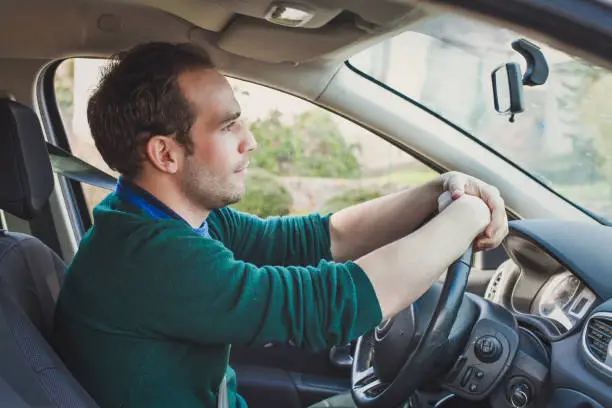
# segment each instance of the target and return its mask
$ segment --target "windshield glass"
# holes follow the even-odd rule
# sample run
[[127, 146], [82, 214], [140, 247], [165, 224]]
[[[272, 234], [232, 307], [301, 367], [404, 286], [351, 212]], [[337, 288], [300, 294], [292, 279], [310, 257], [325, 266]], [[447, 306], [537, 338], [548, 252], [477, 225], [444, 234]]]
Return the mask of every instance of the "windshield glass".
[[612, 219], [612, 106], [607, 97], [612, 94], [612, 73], [606, 70], [529, 39], [540, 47], [549, 65], [550, 73], [548, 80], [543, 86], [523, 87], [524, 99], [524, 112], [516, 115], [512, 123], [507, 116], [497, 113], [494, 108], [491, 72], [501, 65], [510, 62], [520, 63], [523, 74], [527, 68], [524, 58], [511, 48], [511, 41], [526, 37], [514, 32], [458, 16], [440, 16], [420, 23], [412, 29], [362, 52], [348, 60], [352, 66], [401, 93], [415, 100], [476, 137], [573, 202], [601, 216]]

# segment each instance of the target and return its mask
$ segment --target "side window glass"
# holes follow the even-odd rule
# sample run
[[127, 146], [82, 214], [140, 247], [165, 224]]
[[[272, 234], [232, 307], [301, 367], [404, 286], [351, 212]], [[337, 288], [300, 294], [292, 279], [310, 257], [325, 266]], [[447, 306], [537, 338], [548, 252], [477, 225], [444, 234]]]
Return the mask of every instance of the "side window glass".
[[352, 122], [315, 105], [279, 91], [244, 81], [229, 79], [242, 108], [243, 114], [258, 143], [258, 148], [251, 156], [251, 166], [248, 173], [247, 192], [243, 200], [234, 206], [238, 209], [264, 217], [279, 215], [296, 215], [317, 212], [325, 213], [337, 211], [347, 206], [428, 181], [436, 177], [437, 173], [397, 147]]
[[[97, 150], [88, 125], [86, 113], [88, 99], [97, 83], [99, 78], [101, 68], [103, 68], [107, 61], [103, 59], [74, 58], [63, 61], [57, 68], [54, 81], [55, 95], [69, 143], [73, 154], [103, 171], [115, 177], [120, 176], [108, 167]], [[93, 208], [109, 194], [109, 190], [82, 183], [83, 190], [90, 215]]]
[[[247, 192], [243, 200], [234, 206], [238, 209], [264, 217], [280, 215], [296, 215], [314, 212], [329, 213], [354, 204], [433, 179], [438, 174], [405, 152], [361, 127], [322, 108], [293, 96], [258, 85], [230, 78], [230, 82], [242, 107], [244, 116], [258, 143], [258, 149], [253, 153], [247, 181]], [[117, 178], [117, 173], [108, 168], [96, 148], [87, 123], [86, 112], [87, 102], [99, 79], [100, 71], [106, 64], [106, 60], [77, 58], [64, 61], [58, 68], [55, 79], [55, 92], [64, 125], [73, 154]], [[83, 184], [84, 194], [90, 211], [108, 194], [107, 190]]]

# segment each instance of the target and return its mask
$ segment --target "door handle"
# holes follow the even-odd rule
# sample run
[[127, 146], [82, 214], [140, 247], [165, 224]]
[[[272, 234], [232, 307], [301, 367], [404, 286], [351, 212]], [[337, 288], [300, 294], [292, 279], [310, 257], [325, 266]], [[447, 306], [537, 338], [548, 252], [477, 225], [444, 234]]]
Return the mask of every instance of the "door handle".
[[353, 361], [353, 355], [351, 354], [352, 344], [348, 344], [346, 345], [338, 346], [334, 346], [330, 349], [329, 354], [329, 359], [332, 364], [336, 367], [344, 369], [352, 367]]

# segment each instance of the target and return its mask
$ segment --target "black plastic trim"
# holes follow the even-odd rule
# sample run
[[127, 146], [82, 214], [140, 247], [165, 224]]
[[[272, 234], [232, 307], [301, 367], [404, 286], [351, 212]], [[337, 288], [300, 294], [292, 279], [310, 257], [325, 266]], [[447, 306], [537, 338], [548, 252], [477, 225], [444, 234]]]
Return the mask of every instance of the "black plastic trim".
[[[58, 147], [71, 153], [72, 152], [55, 95], [55, 88], [54, 86], [55, 76], [58, 66], [67, 59], [63, 59], [54, 62], [47, 66], [41, 74], [41, 91], [39, 97], [44, 110], [45, 118], [53, 131], [54, 141]], [[92, 226], [92, 220], [87, 205], [85, 196], [80, 182], [66, 178], [66, 186], [73, 205], [77, 213], [76, 226], [81, 236]]]
[[[510, 369], [519, 349], [519, 331], [516, 319], [508, 310], [501, 306], [487, 301], [475, 295], [467, 293], [467, 298], [477, 306], [479, 310], [478, 320], [473, 327], [465, 348], [446, 378], [443, 388], [467, 400], [480, 400], [488, 396], [504, 378], [505, 373]], [[495, 361], [484, 362], [478, 358], [475, 347], [480, 338], [489, 336], [496, 339], [501, 346], [501, 353]], [[483, 372], [483, 379], [476, 379], [471, 375], [477, 371]], [[469, 389], [470, 384], [477, 384], [477, 389], [473, 391]]]
[[[600, 299], [612, 299], [612, 282], [607, 274], [612, 258], [608, 244], [612, 239], [612, 228], [595, 224], [573, 221], [565, 221], [544, 219], [534, 220], [513, 221], [509, 223], [510, 233], [504, 244], [505, 248], [516, 263], [525, 267], [530, 259], [518, 257], [524, 248], [520, 244], [522, 240], [533, 245], [560, 265], [577, 275]], [[538, 253], [533, 253], [538, 257]]]
[[39, 215], [37, 216], [29, 222], [31, 234], [39, 239], [55, 252], [58, 254], [62, 253], [60, 242], [56, 230], [49, 202], [47, 202], [42, 208]]
[[578, 391], [568, 388], [558, 388], [553, 392], [548, 408], [605, 408], [590, 397]]
[[[574, 390], [588, 396], [603, 406], [608, 407], [612, 406], [612, 387], [609, 386], [609, 378], [605, 377], [602, 372], [587, 363], [581, 352], [581, 341], [582, 335], [578, 333], [563, 340], [552, 344], [551, 373], [552, 386], [555, 388], [566, 388]], [[569, 407], [576, 407], [576, 405], [565, 405]]]

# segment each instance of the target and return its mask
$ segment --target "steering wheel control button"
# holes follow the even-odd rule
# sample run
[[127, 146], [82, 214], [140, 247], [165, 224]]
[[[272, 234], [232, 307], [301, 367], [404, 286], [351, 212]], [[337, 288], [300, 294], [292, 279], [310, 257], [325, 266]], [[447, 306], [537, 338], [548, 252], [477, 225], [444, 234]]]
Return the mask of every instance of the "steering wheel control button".
[[[442, 387], [461, 398], [472, 400], [481, 399], [490, 395], [497, 390], [500, 381], [506, 377], [508, 371], [511, 367], [517, 351], [519, 343], [518, 331], [514, 330], [515, 320], [513, 315], [505, 309], [494, 306], [484, 301], [481, 310], [486, 317], [478, 321], [472, 329], [471, 336], [462, 354], [468, 358], [464, 366], [454, 378]], [[500, 393], [496, 393], [503, 406], [510, 408], [510, 391], [513, 385], [519, 382], [528, 384], [534, 390], [528, 380], [523, 381], [521, 377], [521, 381], [516, 381], [505, 387]]]
[[469, 381], [471, 377], [473, 370], [473, 368], [472, 367], [468, 367], [465, 372], [462, 378], [460, 383], [462, 387], [465, 387], [466, 385]]
[[447, 375], [447, 381], [449, 382], [453, 382], [466, 364], [467, 358], [466, 356], [460, 356], [453, 367], [449, 372]]
[[484, 335], [476, 340], [474, 347], [474, 352], [477, 358], [481, 361], [487, 363], [491, 363], [497, 361], [501, 355], [503, 350], [503, 347], [500, 341], [495, 337], [491, 335]]

